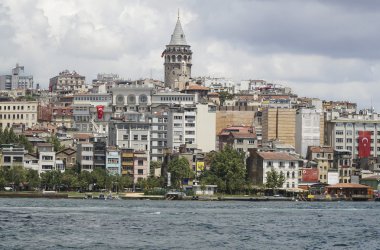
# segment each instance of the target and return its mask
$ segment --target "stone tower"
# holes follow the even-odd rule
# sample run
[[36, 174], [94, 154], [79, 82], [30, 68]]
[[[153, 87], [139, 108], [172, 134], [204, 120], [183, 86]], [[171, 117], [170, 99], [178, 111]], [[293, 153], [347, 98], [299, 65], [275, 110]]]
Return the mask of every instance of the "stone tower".
[[184, 89], [186, 82], [188, 82], [191, 76], [192, 56], [192, 52], [190, 47], [187, 43], [185, 37], [181, 24], [179, 16], [173, 33], [171, 36], [171, 39], [169, 45], [166, 45], [166, 48], [162, 54], [165, 59], [164, 65], [165, 79], [165, 86], [170, 88], [180, 90]]

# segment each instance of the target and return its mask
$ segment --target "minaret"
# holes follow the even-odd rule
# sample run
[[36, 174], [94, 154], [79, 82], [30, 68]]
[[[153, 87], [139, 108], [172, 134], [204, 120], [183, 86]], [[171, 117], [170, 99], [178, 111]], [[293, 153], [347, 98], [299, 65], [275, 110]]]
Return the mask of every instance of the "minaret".
[[170, 88], [180, 90], [184, 89], [186, 82], [188, 82], [191, 76], [192, 56], [192, 52], [190, 47], [187, 43], [185, 37], [181, 24], [179, 14], [178, 15], [177, 22], [170, 41], [169, 45], [166, 45], [166, 48], [162, 54], [165, 59], [164, 65], [165, 79], [165, 86]]

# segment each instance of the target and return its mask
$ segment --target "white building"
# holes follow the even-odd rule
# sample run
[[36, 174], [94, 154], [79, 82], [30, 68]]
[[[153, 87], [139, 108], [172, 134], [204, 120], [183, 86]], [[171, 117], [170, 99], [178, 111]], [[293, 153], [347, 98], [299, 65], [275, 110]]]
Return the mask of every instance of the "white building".
[[4, 128], [7, 127], [12, 127], [13, 124], [22, 124], [25, 128], [29, 128], [37, 124], [38, 103], [35, 101], [6, 101], [4, 102], [0, 102], [0, 127]]
[[93, 171], [94, 165], [94, 147], [92, 143], [79, 143], [81, 144], [77, 144], [77, 161], [80, 165], [82, 171], [84, 170], [89, 172]]
[[298, 109], [296, 115], [296, 136], [295, 140], [296, 152], [305, 158], [307, 154], [307, 150], [309, 146], [320, 146], [320, 112], [315, 109]]
[[252, 171], [252, 176], [251, 177], [254, 185], [259, 185], [267, 183], [267, 172], [273, 169], [279, 173], [282, 172], [285, 177], [285, 181], [282, 188], [298, 188], [299, 160], [293, 156], [287, 153], [279, 152], [258, 152], [253, 156]]
[[176, 92], [160, 92], [152, 95], [152, 104], [169, 104], [188, 105], [192, 105], [198, 102], [198, 100], [197, 95], [192, 94], [188, 94]]
[[358, 158], [359, 135], [359, 131], [368, 131], [371, 133], [370, 148], [370, 155], [374, 157], [380, 156], [380, 118], [379, 114], [373, 113], [374, 114], [353, 115], [349, 115], [346, 117], [341, 117], [335, 116], [331, 117], [332, 119], [326, 122], [325, 141], [326, 145], [330, 145], [332, 147], [336, 150], [347, 150], [351, 152], [353, 159]]
[[196, 147], [197, 142], [196, 139], [197, 126], [196, 121], [196, 106], [190, 105], [192, 106], [183, 106], [175, 107], [177, 106], [170, 107], [168, 116], [167, 135], [168, 143], [168, 147], [173, 150], [178, 151], [181, 145], [187, 144], [191, 147]]
[[196, 104], [196, 126], [197, 124], [196, 136], [197, 148], [204, 152], [208, 152], [216, 150], [216, 106], [212, 104]]
[[26, 89], [33, 89], [34, 82], [33, 80], [33, 76], [31, 75], [25, 75], [23, 74], [24, 70], [24, 66], [20, 66], [16, 63], [16, 67], [12, 69], [12, 75], [1, 75], [0, 78], [0, 90], [5, 90]]
[[37, 145], [38, 158], [39, 166], [39, 174], [53, 170], [56, 170], [56, 166], [55, 157], [56, 154], [54, 150], [54, 146], [50, 143], [40, 143], [38, 144]]

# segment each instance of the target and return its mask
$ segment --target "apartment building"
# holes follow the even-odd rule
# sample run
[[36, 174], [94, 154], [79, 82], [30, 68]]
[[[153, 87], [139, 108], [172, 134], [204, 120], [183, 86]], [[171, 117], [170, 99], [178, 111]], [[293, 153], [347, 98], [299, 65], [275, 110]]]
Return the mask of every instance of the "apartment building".
[[148, 176], [150, 172], [150, 167], [149, 154], [145, 151], [135, 151], [134, 154], [134, 174], [133, 179], [135, 184], [140, 179], [146, 179]]
[[346, 150], [350, 151], [353, 159], [359, 158], [359, 148], [361, 141], [360, 133], [365, 132], [369, 133], [368, 141], [370, 145], [369, 150], [370, 148], [369, 157], [380, 157], [380, 118], [379, 114], [374, 113], [372, 114], [363, 114], [349, 115], [345, 117], [334, 117], [330, 120], [326, 121], [325, 144], [330, 145], [333, 149], [338, 150]]
[[10, 144], [5, 144], [7, 145], [1, 145], [1, 160], [0, 164], [1, 166], [9, 168], [15, 166], [23, 166], [24, 162], [24, 155], [25, 151], [24, 147]]
[[167, 146], [167, 133], [169, 106], [165, 105], [159, 105], [155, 106], [152, 106], [151, 127], [151, 152], [150, 156], [152, 161], [158, 161], [163, 162], [164, 156], [164, 151]]
[[78, 144], [77, 145], [77, 157], [76, 155], [77, 162], [80, 166], [82, 171], [89, 171], [89, 172], [93, 171], [94, 167], [94, 147], [92, 143], [80, 143]]
[[9, 100], [7, 101], [0, 101], [0, 127], [4, 128], [13, 126], [13, 124], [21, 125], [25, 128], [30, 128], [37, 124], [38, 104], [36, 101], [14, 101]]
[[251, 126], [231, 126], [233, 127], [228, 127], [222, 130], [222, 131], [218, 136], [219, 146], [219, 150], [223, 150], [223, 148], [227, 145], [228, 145], [237, 150], [240, 152], [245, 152], [248, 157], [248, 153], [249, 149], [254, 149], [258, 147], [256, 134], [253, 127]]
[[303, 108], [296, 111], [296, 123], [295, 146], [296, 152], [302, 156], [302, 157], [306, 157], [307, 153], [308, 146], [319, 146], [323, 140], [323, 133], [324, 129], [323, 124], [323, 117], [320, 110], [312, 109], [307, 109]]
[[266, 184], [267, 179], [267, 172], [273, 169], [279, 173], [282, 172], [285, 177], [285, 181], [282, 188], [298, 188], [299, 161], [300, 160], [291, 155], [287, 153], [279, 152], [253, 152], [250, 156], [250, 164], [248, 167], [249, 178], [251, 179], [254, 185], [259, 185]]
[[110, 121], [109, 140], [109, 146], [116, 146], [120, 148], [128, 148], [133, 149], [137, 151], [150, 151], [150, 122], [148, 118], [148, 114], [136, 113], [128, 113], [123, 121]]
[[106, 165], [105, 167], [108, 173], [112, 175], [120, 175], [121, 173], [121, 151], [115, 148], [108, 148], [106, 152]]
[[174, 105], [169, 108], [168, 119], [167, 131], [168, 147], [170, 149], [178, 152], [180, 147], [182, 144], [193, 145], [196, 147], [197, 143], [196, 138], [197, 127], [196, 120], [196, 105], [180, 106]]
[[[36, 147], [37, 148], [37, 152], [39, 163], [39, 174], [53, 170], [57, 170], [56, 165], [56, 153], [54, 150], [54, 146], [50, 143], [38, 143]], [[58, 169], [61, 170], [63, 169]]]
[[86, 89], [85, 76], [83, 76], [74, 71], [71, 72], [67, 70], [64, 70], [57, 75], [59, 76], [56, 76], [50, 79], [49, 84], [49, 88], [50, 92], [53, 92], [62, 94], [82, 92], [86, 92]]

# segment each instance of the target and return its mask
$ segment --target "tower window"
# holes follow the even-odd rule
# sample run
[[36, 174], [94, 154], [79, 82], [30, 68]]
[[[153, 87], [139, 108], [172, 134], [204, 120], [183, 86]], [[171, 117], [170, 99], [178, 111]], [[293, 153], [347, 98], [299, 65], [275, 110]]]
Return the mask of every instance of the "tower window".
[[172, 74], [175, 75], [175, 71], [172, 71]]

